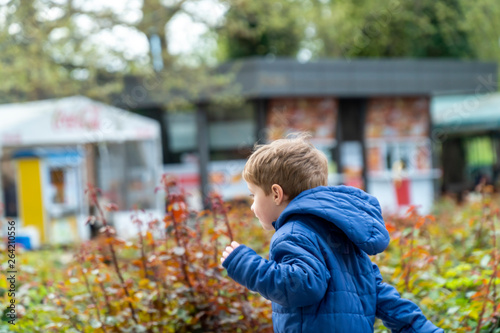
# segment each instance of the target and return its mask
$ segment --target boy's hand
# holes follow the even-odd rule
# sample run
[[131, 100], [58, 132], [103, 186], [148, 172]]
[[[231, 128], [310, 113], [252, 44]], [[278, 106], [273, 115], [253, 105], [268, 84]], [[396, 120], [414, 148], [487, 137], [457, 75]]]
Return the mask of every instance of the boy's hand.
[[221, 264], [222, 264], [232, 251], [237, 248], [237, 247], [241, 245], [235, 241], [233, 241], [230, 245], [225, 248], [225, 251], [223, 251], [221, 259]]

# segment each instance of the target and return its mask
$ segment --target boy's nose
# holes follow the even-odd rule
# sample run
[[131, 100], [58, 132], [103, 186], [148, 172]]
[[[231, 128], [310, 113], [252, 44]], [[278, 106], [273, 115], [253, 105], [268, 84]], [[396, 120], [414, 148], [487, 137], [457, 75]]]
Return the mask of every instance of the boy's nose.
[[256, 203], [252, 203], [251, 207], [251, 211], [254, 212], [254, 204]]

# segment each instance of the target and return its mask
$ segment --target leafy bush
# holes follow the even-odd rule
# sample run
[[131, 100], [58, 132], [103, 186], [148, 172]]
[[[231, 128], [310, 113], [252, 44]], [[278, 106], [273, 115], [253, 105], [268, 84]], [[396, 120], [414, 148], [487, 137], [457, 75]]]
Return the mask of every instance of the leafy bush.
[[[492, 195], [490, 188], [481, 193], [472, 194], [469, 202], [462, 206], [458, 206], [453, 202], [445, 199], [436, 206], [436, 216], [420, 216], [412, 206], [404, 217], [391, 216], [385, 217], [386, 225], [391, 234], [391, 242], [388, 250], [375, 258], [386, 281], [396, 287], [405, 298], [412, 300], [420, 306], [428, 318], [448, 332], [500, 332], [500, 307], [497, 286], [500, 282], [499, 262], [496, 224], [500, 215], [499, 197]], [[385, 332], [384, 328], [380, 324], [378, 332]]]
[[[104, 212], [98, 201], [99, 190], [92, 188], [88, 190], [89, 197], [96, 206], [97, 216], [90, 219], [100, 221], [103, 226], [98, 239], [81, 245], [76, 252], [74, 261], [65, 268], [65, 276], [54, 282], [38, 278], [24, 267], [20, 268], [24, 275], [17, 289], [32, 288], [36, 298], [21, 298], [28, 312], [17, 320], [17, 325], [9, 327], [15, 332], [245, 332], [273, 332], [270, 320], [270, 303], [258, 295], [249, 292], [228, 278], [220, 264], [221, 244], [228, 244], [232, 239], [232, 229], [228, 219], [230, 214], [234, 225], [243, 232], [247, 219], [238, 220], [238, 210], [229, 211], [219, 195], [213, 194], [210, 198], [212, 210], [199, 212], [189, 211], [185, 194], [177, 189], [172, 179], [164, 176], [161, 187], [165, 191], [167, 211], [162, 221], [155, 220], [143, 221], [136, 216], [132, 217], [139, 230], [137, 239], [133, 241], [122, 240], [115, 236], [115, 231], [106, 221]], [[117, 209], [114, 205], [108, 205], [107, 210]]]
[[[262, 230], [245, 202], [235, 203], [230, 208], [216, 193], [209, 196], [211, 210], [197, 212], [189, 209], [185, 194], [177, 188], [172, 178], [163, 177], [161, 189], [166, 193], [166, 213], [162, 220], [144, 219], [138, 214], [131, 216], [138, 230], [137, 238], [129, 241], [119, 239], [105, 218], [104, 209], [115, 210], [114, 204], [100, 208], [97, 189], [91, 187], [87, 192], [99, 215], [89, 218], [103, 224], [99, 237], [74, 249], [74, 256], [63, 250], [20, 252], [17, 257], [21, 260], [17, 282], [18, 319], [15, 326], [8, 325], [4, 316], [0, 332], [272, 332], [270, 302], [247, 290], [228, 278], [219, 261], [223, 247], [233, 239], [247, 244], [266, 257], [271, 235]], [[497, 289], [500, 279], [496, 223], [500, 213], [499, 198], [486, 191], [461, 207], [445, 199], [437, 205], [435, 216], [420, 216], [413, 206], [405, 216], [386, 216], [386, 224], [392, 239], [388, 250], [374, 258], [387, 282], [395, 286], [405, 298], [413, 300], [435, 324], [450, 332], [500, 332], [500, 307]], [[4, 305], [7, 300], [4, 270], [0, 274], [0, 297]], [[380, 321], [376, 323], [376, 332], [387, 332]], [[0, 254], [1, 264], [7, 262], [4, 250]]]

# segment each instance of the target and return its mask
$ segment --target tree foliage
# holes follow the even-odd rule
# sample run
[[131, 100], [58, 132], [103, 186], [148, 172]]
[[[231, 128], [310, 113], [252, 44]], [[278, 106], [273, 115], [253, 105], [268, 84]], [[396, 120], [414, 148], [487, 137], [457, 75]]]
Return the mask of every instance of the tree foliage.
[[[476, 58], [480, 60], [496, 62], [500, 64], [500, 24], [498, 17], [500, 17], [500, 2], [493, 0], [480, 0], [472, 2], [465, 0], [461, 0], [460, 3], [462, 10], [466, 14], [460, 23], [467, 35], [471, 47], [475, 50]], [[500, 66], [498, 69], [500, 75]]]
[[219, 47], [226, 60], [244, 56], [261, 55], [282, 55], [295, 57], [305, 50], [311, 58], [399, 57], [420, 58], [454, 58], [463, 59], [500, 60], [499, 27], [495, 19], [500, 13], [500, 2], [491, 0], [482, 0], [478, 3], [462, 0], [419, 1], [401, 0], [384, 1], [352, 0], [276, 0], [263, 2], [257, 1], [234, 0], [225, 2], [228, 8], [223, 26], [219, 28]]
[[[185, 3], [190, 2], [196, 3], [198, 0], [158, 1], [123, 1], [121, 11], [104, 3], [95, 1], [57, 0], [8, 0], [0, 4], [0, 69], [2, 78], [7, 78], [0, 81], [0, 103], [22, 101], [80, 94], [103, 100], [109, 100], [111, 94], [121, 92], [124, 74], [144, 75], [152, 72], [151, 60], [148, 52], [150, 38], [155, 34], [161, 43], [161, 58], [165, 68], [174, 68], [177, 58], [169, 53], [166, 26], [176, 14], [183, 11]], [[121, 43], [108, 42], [110, 36], [121, 36]], [[128, 39], [142, 45], [126, 44]]]
[[217, 30], [222, 56], [226, 58], [233, 59], [251, 56], [295, 56], [301, 47], [306, 25], [306, 17], [301, 15], [301, 1], [271, 0], [265, 1], [239, 0], [225, 1], [228, 6], [223, 23]]
[[457, 0], [450, 0], [434, 1], [426, 0], [417, 2], [404, 0], [388, 1], [359, 1], [319, 1], [310, 13], [314, 27], [314, 37], [318, 45], [316, 52], [317, 56], [324, 57], [400, 57], [421, 58], [428, 57], [469, 58], [475, 56], [462, 23], [465, 16]]
[[[405, 0], [378, 1], [358, 0], [276, 0], [261, 1], [241, 0], [212, 0], [218, 5], [227, 8], [223, 18], [216, 25], [209, 18], [212, 13], [195, 13], [192, 9], [203, 0], [128, 0], [121, 2], [119, 10], [104, 3], [92, 0], [0, 0], [0, 103], [14, 102], [80, 94], [106, 101], [123, 90], [123, 76], [130, 75], [142, 77], [155, 76], [149, 46], [154, 35], [159, 43], [160, 59], [164, 67], [155, 82], [162, 82], [153, 89], [165, 96], [167, 91], [188, 91], [165, 99], [177, 102], [200, 94], [207, 85], [227, 86], [227, 78], [211, 78], [207, 59], [213, 57], [207, 45], [217, 43], [218, 62], [250, 56], [282, 56], [304, 58], [406, 57], [417, 58], [433, 57], [500, 61], [500, 29], [497, 18], [500, 13], [500, 2], [493, 0], [480, 0], [473, 2], [466, 0], [415, 1]], [[176, 56], [169, 52], [169, 22], [182, 13], [189, 15], [194, 21], [203, 23], [209, 29], [201, 45], [191, 55], [198, 60], [186, 67], [186, 55]], [[121, 36], [121, 43], [108, 42], [110, 36]]]

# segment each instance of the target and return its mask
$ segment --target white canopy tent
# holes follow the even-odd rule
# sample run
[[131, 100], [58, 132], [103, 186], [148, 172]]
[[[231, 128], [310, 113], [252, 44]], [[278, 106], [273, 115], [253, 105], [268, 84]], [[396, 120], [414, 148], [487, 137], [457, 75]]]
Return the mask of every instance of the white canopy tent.
[[40, 145], [69, 144], [80, 144], [97, 142], [135, 140], [160, 139], [160, 126], [156, 121], [112, 106], [97, 102], [82, 96], [75, 96], [66, 98], [14, 104], [8, 104], [0, 105], [0, 145], [4, 147], [16, 147]]
[[[143, 181], [147, 188], [140, 193], [135, 193], [135, 197], [140, 197], [145, 191], [155, 193], [153, 184], [158, 181], [162, 169], [161, 154], [161, 133], [160, 124], [155, 120], [121, 109], [92, 100], [82, 96], [74, 96], [65, 98], [21, 103], [0, 105], [0, 158], [7, 151], [29, 150], [36, 153], [41, 149], [59, 147], [72, 147], [82, 150], [85, 145], [97, 143], [99, 154], [102, 159], [98, 167], [100, 178], [109, 178], [108, 184], [117, 183], [122, 186], [114, 190], [123, 195], [129, 195], [125, 184], [136, 182], [132, 185], [137, 187], [137, 181]], [[161, 198], [155, 195], [153, 209], [157, 210], [161, 205]], [[140, 164], [129, 165], [125, 162], [136, 159]], [[128, 154], [127, 160], [120, 160], [115, 157]], [[3, 202], [2, 191], [0, 191], [0, 202]], [[128, 218], [129, 214], [121, 213]], [[116, 225], [118, 230], [121, 225]], [[118, 211], [116, 215], [121, 216]], [[139, 143], [135, 145], [130, 143]]]

